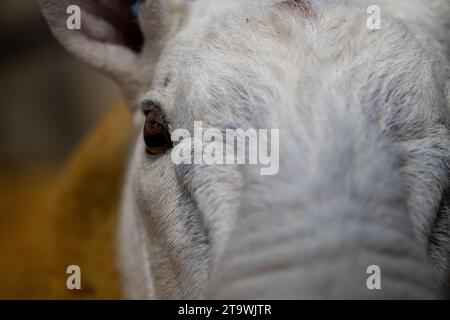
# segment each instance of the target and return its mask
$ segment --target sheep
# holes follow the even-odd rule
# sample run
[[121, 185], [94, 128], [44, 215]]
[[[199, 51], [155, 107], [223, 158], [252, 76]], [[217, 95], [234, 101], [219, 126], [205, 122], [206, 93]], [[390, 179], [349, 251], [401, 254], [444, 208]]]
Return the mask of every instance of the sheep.
[[[134, 128], [122, 195], [119, 225], [119, 257], [126, 297], [135, 298], [433, 298], [446, 296], [448, 290], [450, 239], [447, 190], [449, 185], [450, 135], [448, 36], [450, 4], [445, 0], [423, 1], [305, 0], [189, 1], [145, 1], [137, 11], [130, 1], [119, 1], [110, 6], [94, 1], [41, 0], [46, 17], [55, 35], [68, 50], [117, 81], [129, 106]], [[174, 148], [170, 133], [177, 129], [191, 130], [196, 120], [220, 131], [235, 128], [280, 129], [280, 171], [271, 176], [260, 176], [258, 166], [173, 164], [170, 154]], [[66, 29], [65, 11], [70, 1], [80, 6], [84, 19], [80, 30]], [[383, 271], [382, 290], [371, 290], [367, 287], [364, 271], [373, 264]], [[367, 28], [367, 7], [379, 5], [382, 15], [381, 28]]]

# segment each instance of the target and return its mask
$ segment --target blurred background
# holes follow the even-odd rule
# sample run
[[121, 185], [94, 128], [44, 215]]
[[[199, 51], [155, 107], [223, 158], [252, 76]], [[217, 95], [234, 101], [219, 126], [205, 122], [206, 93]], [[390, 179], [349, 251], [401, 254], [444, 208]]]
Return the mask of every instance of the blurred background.
[[[116, 227], [116, 203], [119, 198], [121, 181], [118, 172], [122, 171], [125, 157], [117, 157], [117, 135], [110, 132], [118, 133], [127, 114], [125, 107], [120, 108], [117, 120], [99, 120], [121, 101], [118, 89], [113, 83], [80, 62], [66, 52], [53, 37], [43, 17], [37, 0], [0, 0], [0, 7], [0, 202], [0, 299], [93, 298], [115, 298], [119, 296], [117, 286], [113, 281], [116, 277], [114, 250]], [[66, 267], [72, 264], [80, 265], [83, 273], [82, 284], [83, 289], [79, 292], [66, 290]], [[126, 154], [127, 138], [124, 132], [120, 141], [121, 153]], [[98, 122], [106, 124], [106, 129], [96, 130]], [[103, 151], [102, 156], [96, 155], [99, 149]]]
[[79, 140], [93, 125], [102, 113], [119, 99], [117, 88], [108, 80], [90, 69], [65, 52], [52, 36], [41, 13], [37, 0], [1, 0], [0, 5], [0, 88], [1, 95], [0, 110], [0, 169], [8, 171], [60, 163]]

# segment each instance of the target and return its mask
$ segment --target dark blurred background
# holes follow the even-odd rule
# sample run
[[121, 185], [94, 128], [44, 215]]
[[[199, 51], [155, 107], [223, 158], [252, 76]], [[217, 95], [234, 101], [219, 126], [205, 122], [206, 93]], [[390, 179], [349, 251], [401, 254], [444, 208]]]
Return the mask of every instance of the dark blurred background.
[[0, 170], [8, 172], [25, 168], [56, 165], [65, 159], [72, 148], [93, 125], [102, 113], [119, 101], [120, 97], [115, 85], [68, 54], [63, 49], [52, 36], [41, 13], [37, 0], [0, 0], [0, 90], [1, 94], [0, 107]]
[[[98, 150], [95, 143], [117, 148], [116, 136], [108, 143], [109, 136], [94, 130], [103, 115], [121, 102], [118, 88], [110, 81], [89, 68], [67, 53], [53, 37], [43, 17], [37, 0], [0, 0], [0, 249], [0, 299], [18, 298], [23, 299], [111, 298], [118, 297], [114, 255], [116, 207], [119, 192], [122, 161], [120, 156], [88, 157]], [[66, 286], [66, 266], [75, 263], [83, 268], [83, 291], [69, 291]], [[94, 145], [84, 144], [79, 148], [85, 137], [94, 138]], [[126, 109], [122, 106], [124, 115], [119, 120], [127, 116]]]

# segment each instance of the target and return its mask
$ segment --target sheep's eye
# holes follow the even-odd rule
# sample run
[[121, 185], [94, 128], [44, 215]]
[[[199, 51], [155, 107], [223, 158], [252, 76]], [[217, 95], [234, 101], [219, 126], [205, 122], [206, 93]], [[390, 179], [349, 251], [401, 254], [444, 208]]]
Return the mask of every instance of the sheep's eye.
[[156, 115], [151, 112], [146, 115], [146, 120], [143, 133], [147, 153], [152, 154], [161, 154], [166, 152], [172, 148], [173, 146], [170, 135], [160, 115]]

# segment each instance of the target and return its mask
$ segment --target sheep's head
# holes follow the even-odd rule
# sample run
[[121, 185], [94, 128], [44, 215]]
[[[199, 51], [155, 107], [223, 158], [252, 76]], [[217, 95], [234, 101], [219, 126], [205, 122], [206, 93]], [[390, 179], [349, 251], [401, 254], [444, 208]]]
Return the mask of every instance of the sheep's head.
[[[55, 34], [71, 51], [117, 80], [123, 89], [133, 114], [137, 133], [131, 154], [127, 183], [124, 192], [122, 228], [122, 258], [130, 295], [142, 297], [309, 297], [370, 296], [375, 293], [366, 289], [365, 270], [374, 260], [387, 274], [383, 292], [385, 297], [412, 296], [434, 296], [433, 283], [444, 282], [447, 275], [448, 233], [446, 191], [450, 142], [448, 134], [449, 114], [446, 98], [446, 65], [434, 51], [420, 43], [405, 25], [387, 16], [380, 31], [368, 28], [366, 7], [335, 5], [328, 1], [272, 0], [222, 1], [141, 1], [135, 17], [132, 1], [81, 1], [41, 0]], [[195, 120], [224, 133], [228, 129], [279, 129], [279, 151], [279, 172], [271, 176], [262, 176], [256, 166], [174, 163], [171, 150], [175, 146], [170, 135], [179, 128], [195, 135]], [[81, 30], [67, 30], [65, 11], [70, 2], [82, 8]], [[341, 253], [343, 258], [333, 271], [329, 270], [330, 258]], [[438, 280], [433, 282], [429, 260], [434, 264]], [[310, 262], [320, 252], [323, 257], [315, 264]], [[274, 253], [280, 243], [285, 249]]]

